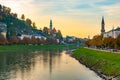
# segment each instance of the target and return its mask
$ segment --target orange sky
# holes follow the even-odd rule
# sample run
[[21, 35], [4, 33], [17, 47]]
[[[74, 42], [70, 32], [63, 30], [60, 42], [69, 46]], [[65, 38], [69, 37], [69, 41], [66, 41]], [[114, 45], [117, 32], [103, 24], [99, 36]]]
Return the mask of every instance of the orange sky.
[[96, 0], [90, 0], [86, 2], [83, 0], [70, 0], [72, 1], [66, 0], [28, 0], [18, 0], [20, 1], [12, 0], [1, 0], [0, 3], [3, 5], [10, 7], [12, 10], [12, 12], [17, 12], [20, 18], [21, 14], [25, 14], [26, 17], [31, 19], [31, 20], [36, 22], [38, 29], [41, 28], [43, 28], [45, 26], [49, 27], [49, 22], [51, 18], [53, 22], [53, 28], [54, 26], [57, 30], [60, 29], [63, 35], [64, 36], [69, 35], [78, 37], [82, 37], [82, 38], [90, 36], [91, 38], [93, 35], [100, 34], [101, 26], [101, 19], [103, 15], [105, 18], [105, 26], [106, 31], [110, 30], [114, 26], [115, 28], [120, 25], [120, 4], [119, 0], [116, 0], [116, 2], [112, 0], [100, 0], [94, 1]]

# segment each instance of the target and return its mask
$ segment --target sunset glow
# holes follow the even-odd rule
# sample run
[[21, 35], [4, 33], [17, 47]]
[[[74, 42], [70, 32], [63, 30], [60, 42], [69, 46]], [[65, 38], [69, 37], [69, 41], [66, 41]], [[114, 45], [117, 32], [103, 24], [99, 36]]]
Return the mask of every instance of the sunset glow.
[[93, 35], [100, 34], [101, 26], [101, 19], [103, 15], [105, 18], [105, 27], [106, 31], [110, 30], [114, 26], [115, 28], [119, 26], [120, 26], [120, 1], [118, 0], [91, 0], [87, 1], [83, 0], [17, 0], [19, 1], [13, 0], [1, 0], [0, 3], [2, 5], [4, 5], [11, 8], [12, 10], [12, 12], [14, 12], [18, 14], [20, 19], [21, 14], [25, 14], [26, 18], [30, 18], [31, 20], [36, 22], [37, 26], [38, 29], [42, 28], [45, 26], [49, 27], [49, 22], [51, 18], [53, 21], [53, 27], [57, 28], [55, 29], [60, 29], [63, 35], [64, 36], [68, 35], [80, 37], [88, 37], [88, 36], [92, 37]]

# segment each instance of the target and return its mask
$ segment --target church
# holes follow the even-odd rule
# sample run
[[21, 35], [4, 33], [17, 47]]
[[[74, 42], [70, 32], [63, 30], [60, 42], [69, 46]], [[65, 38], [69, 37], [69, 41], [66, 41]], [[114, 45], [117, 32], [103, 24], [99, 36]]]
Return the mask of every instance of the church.
[[105, 26], [104, 17], [102, 17], [101, 28], [101, 33], [103, 36], [103, 38], [112, 37], [113, 38], [117, 38], [118, 36], [119, 34], [120, 36], [120, 27], [118, 26], [115, 30], [114, 28], [106, 32], [105, 31]]

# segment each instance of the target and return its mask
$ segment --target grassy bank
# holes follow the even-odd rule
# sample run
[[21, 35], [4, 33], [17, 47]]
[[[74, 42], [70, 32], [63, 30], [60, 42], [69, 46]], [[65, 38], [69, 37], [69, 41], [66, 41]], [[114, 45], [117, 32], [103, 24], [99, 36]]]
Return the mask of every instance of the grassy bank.
[[89, 68], [94, 69], [94, 70], [99, 71], [108, 76], [112, 76], [116, 77], [120, 76], [120, 54], [117, 54], [109, 52], [100, 51], [83, 48], [79, 48], [81, 49], [78, 49], [74, 51], [73, 50], [73, 54], [72, 56], [79, 60], [79, 61], [89, 67]]
[[[10, 45], [0, 46], [0, 53], [3, 52], [13, 52], [22, 51], [20, 52], [24, 51], [28, 52], [26, 51], [30, 51], [33, 50], [31, 51], [36, 50], [52, 50], [61, 49], [59, 50], [67, 49], [66, 45], [61, 45], [63, 44], [59, 45]], [[76, 47], [76, 45], [70, 44], [69, 45], [70, 50], [71, 49]]]
[[10, 52], [23, 51], [37, 50], [42, 50], [40, 49], [44, 50], [42, 49], [49, 50], [60, 49], [64, 49], [67, 47], [64, 45], [6, 45], [4, 46], [0, 46], [0, 52]]

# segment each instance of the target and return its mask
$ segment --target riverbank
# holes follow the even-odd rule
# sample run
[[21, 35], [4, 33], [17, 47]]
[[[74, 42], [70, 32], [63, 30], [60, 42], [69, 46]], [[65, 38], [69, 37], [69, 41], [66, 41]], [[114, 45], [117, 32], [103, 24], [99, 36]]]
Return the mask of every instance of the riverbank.
[[120, 80], [119, 76], [120, 78], [120, 54], [116, 54], [111, 52], [107, 52], [95, 50], [93, 50], [85, 48], [79, 48], [81, 49], [74, 50], [72, 56], [78, 60], [81, 61], [79, 62], [85, 65], [96, 72], [99, 76], [105, 79], [107, 79], [114, 80], [112, 79], [118, 80], [118, 77]]
[[64, 45], [7, 45], [3, 46], [0, 46], [0, 52], [15, 52], [20, 51], [24, 51], [28, 52], [26, 51], [37, 50], [42, 50], [40, 49], [44, 50], [43, 49], [47, 50], [50, 49], [48, 50], [60, 49], [64, 49], [67, 47]]
[[23, 52], [24, 50], [24, 52], [36, 50], [54, 50], [59, 49], [64, 50], [62, 49], [67, 49], [67, 46], [69, 46], [69, 48], [75, 48], [75, 45], [74, 44], [70, 44], [66, 46], [67, 45], [61, 44], [59, 45], [10, 45], [0, 46], [0, 53], [3, 52], [16, 52], [20, 51]]

